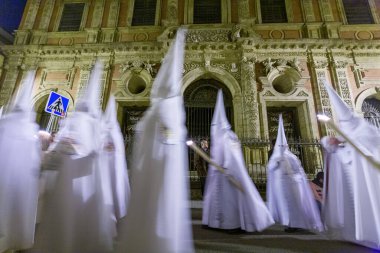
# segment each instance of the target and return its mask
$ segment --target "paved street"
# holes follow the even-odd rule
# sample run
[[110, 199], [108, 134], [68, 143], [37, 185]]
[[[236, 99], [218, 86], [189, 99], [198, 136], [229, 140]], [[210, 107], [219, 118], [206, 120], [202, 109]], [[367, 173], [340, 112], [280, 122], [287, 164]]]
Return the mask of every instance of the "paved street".
[[275, 225], [260, 233], [247, 233], [240, 231], [227, 232], [225, 231], [202, 228], [201, 221], [201, 215], [202, 209], [192, 209], [194, 239], [197, 253], [241, 253], [245, 252], [254, 253], [312, 253], [369, 253], [380, 252], [372, 249], [347, 242], [333, 241], [326, 238], [326, 236], [312, 233], [304, 230], [291, 233], [287, 233], [283, 231], [283, 227], [279, 225]]

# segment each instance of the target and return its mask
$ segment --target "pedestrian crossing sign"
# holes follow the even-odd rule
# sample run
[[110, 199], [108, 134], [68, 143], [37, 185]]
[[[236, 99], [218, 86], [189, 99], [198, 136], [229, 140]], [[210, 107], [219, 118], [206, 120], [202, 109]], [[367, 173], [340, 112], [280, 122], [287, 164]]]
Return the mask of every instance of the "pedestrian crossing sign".
[[46, 112], [53, 114], [60, 117], [65, 117], [68, 107], [69, 102], [69, 98], [63, 96], [55, 92], [51, 91], [45, 109]]

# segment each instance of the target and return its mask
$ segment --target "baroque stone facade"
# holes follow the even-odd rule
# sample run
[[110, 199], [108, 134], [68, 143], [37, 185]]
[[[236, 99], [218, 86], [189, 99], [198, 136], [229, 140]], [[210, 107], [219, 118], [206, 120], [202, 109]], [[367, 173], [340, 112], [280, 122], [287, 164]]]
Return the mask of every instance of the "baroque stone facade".
[[[148, 107], [151, 87], [162, 60], [180, 25], [187, 26], [186, 54], [183, 76], [183, 92], [195, 85], [207, 85], [208, 79], [217, 82], [216, 86], [229, 91], [232, 105], [232, 123], [238, 136], [248, 138], [271, 138], [268, 114], [275, 112], [292, 113], [295, 136], [305, 139], [319, 138], [330, 131], [316, 121], [316, 113], [323, 113], [335, 117], [322, 82], [325, 78], [355, 111], [361, 113], [363, 100], [379, 93], [380, 81], [380, 27], [379, 23], [380, 3], [374, 0], [368, 0], [374, 24], [348, 24], [342, 0], [284, 0], [288, 23], [263, 23], [260, 0], [221, 0], [221, 23], [205, 24], [193, 24], [194, 0], [157, 0], [153, 25], [133, 26], [134, 0], [54, 0], [48, 1], [28, 0], [21, 24], [17, 31], [14, 45], [1, 46], [0, 63], [0, 107], [8, 102], [12, 94], [16, 92], [24, 74], [31, 69], [37, 69], [33, 96], [36, 110], [41, 110], [50, 91], [54, 90], [70, 98], [70, 111], [74, 109], [75, 102], [88, 80], [90, 71], [96, 59], [100, 59], [106, 65], [103, 75], [101, 104], [105, 105], [110, 93], [115, 94], [118, 102], [120, 124], [125, 124], [128, 111]], [[58, 31], [65, 3], [83, 3], [84, 7], [78, 31]]]

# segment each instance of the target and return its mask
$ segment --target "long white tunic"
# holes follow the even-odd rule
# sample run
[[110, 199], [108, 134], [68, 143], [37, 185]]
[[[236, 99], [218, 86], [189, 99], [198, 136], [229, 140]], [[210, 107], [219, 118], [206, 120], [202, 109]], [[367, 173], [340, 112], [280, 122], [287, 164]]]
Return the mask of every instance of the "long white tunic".
[[76, 112], [68, 121], [57, 137], [57, 141], [46, 155], [43, 165], [44, 169], [56, 171], [56, 181], [47, 183], [51, 186], [47, 187], [42, 219], [37, 231], [37, 241], [33, 251], [47, 253], [54, 252], [61, 253], [85, 253], [108, 252], [112, 249], [112, 239], [115, 234], [115, 222], [112, 218], [111, 210], [105, 204], [100, 171], [98, 132], [95, 118], [86, 113]]
[[334, 145], [329, 143], [330, 137], [325, 137], [320, 141], [324, 148], [324, 162], [325, 174], [323, 195], [322, 216], [326, 230], [331, 238], [351, 241], [356, 243], [355, 234], [355, 213], [354, 204], [353, 181], [352, 152], [351, 147]]
[[286, 226], [298, 228], [310, 229], [318, 231], [322, 231], [323, 229], [318, 208], [316, 204], [307, 179], [300, 162], [298, 158], [287, 149], [283, 154], [278, 153], [274, 153], [270, 159], [268, 165], [267, 198], [268, 207], [275, 221]]
[[[186, 136], [182, 97], [176, 96], [155, 103], [145, 114], [137, 126], [138, 135], [134, 147], [133, 165], [131, 177], [131, 198], [126, 218], [122, 228], [117, 247], [117, 252], [125, 252], [144, 253], [148, 252], [163, 253], [194, 253], [192, 238], [191, 220], [188, 206], [189, 189], [187, 174], [187, 151], [185, 143]], [[170, 114], [167, 113], [168, 108], [172, 108]]]
[[212, 228], [229, 229], [233, 229], [240, 228], [248, 232], [261, 231], [274, 223], [273, 219], [251, 179], [248, 175], [241, 149], [240, 143], [236, 135], [229, 129], [219, 129], [218, 134], [211, 139], [211, 158], [216, 162], [225, 168], [228, 174], [233, 176], [242, 186], [245, 192], [242, 192], [229, 182], [227, 176], [221, 173], [212, 166], [209, 167], [206, 184], [203, 205], [202, 223]]
[[7, 114], [0, 119], [0, 223], [0, 252], [9, 249], [24, 249], [32, 246], [34, 238], [38, 196], [40, 161], [40, 144], [37, 135], [38, 126], [27, 119], [27, 116], [21, 112], [13, 112]]
[[[337, 194], [332, 196], [330, 189], [326, 194], [326, 203], [324, 209], [325, 217], [329, 217], [344, 216], [341, 227], [330, 220], [326, 220], [327, 227], [335, 237], [353, 242], [377, 249], [380, 249], [380, 194], [380, 170], [375, 167], [349, 144], [345, 142], [345, 147], [340, 149], [335, 147], [335, 152], [331, 152], [332, 147], [327, 157], [331, 159], [327, 163], [328, 168], [333, 168], [341, 171], [346, 181], [340, 182], [339, 176], [333, 175], [329, 179], [329, 184], [335, 184], [330, 187], [342, 187], [344, 192], [343, 196]], [[359, 148], [368, 155], [379, 159], [380, 136], [375, 129], [362, 119], [357, 118], [352, 120], [350, 124], [346, 123], [342, 124], [342, 130], [347, 133]], [[335, 209], [330, 207], [334, 202], [342, 203], [342, 208]], [[329, 148], [326, 144], [327, 151]]]
[[125, 149], [122, 135], [118, 126], [108, 126], [110, 125], [104, 127], [102, 136], [101, 151], [101, 159], [102, 163], [101, 168], [101, 172], [104, 178], [108, 179], [104, 187], [109, 187], [110, 194], [111, 195], [105, 198], [112, 198], [108, 201], [113, 205], [113, 210], [117, 219], [123, 218], [127, 212], [127, 208], [130, 197], [130, 188], [125, 153]]

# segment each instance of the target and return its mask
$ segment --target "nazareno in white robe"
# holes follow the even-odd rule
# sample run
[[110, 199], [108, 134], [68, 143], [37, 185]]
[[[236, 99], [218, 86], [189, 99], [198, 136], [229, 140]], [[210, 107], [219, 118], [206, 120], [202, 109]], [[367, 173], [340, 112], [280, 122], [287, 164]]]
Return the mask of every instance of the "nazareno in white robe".
[[8, 112], [2, 115], [0, 122], [0, 230], [0, 252], [7, 250], [16, 250], [29, 248], [33, 245], [34, 239], [38, 197], [40, 162], [41, 147], [37, 135], [38, 125], [34, 123], [34, 119], [35, 115], [32, 111], [31, 97], [34, 78], [34, 72], [29, 72], [24, 80], [16, 97], [8, 108]]
[[121, 226], [120, 234], [116, 247], [116, 252], [123, 253], [131, 252], [136, 253], [193, 253], [194, 249], [192, 237], [191, 219], [188, 206], [189, 196], [188, 168], [187, 157], [185, 117], [183, 99], [181, 95], [181, 78], [183, 66], [185, 34], [183, 30], [179, 29], [174, 43], [171, 45], [153, 85], [151, 97], [151, 106], [136, 126], [136, 135], [131, 172], [131, 197], [125, 222]]
[[38, 192], [41, 148], [37, 137], [38, 125], [25, 118], [22, 112], [12, 112], [5, 115], [0, 121], [0, 170], [1, 174], [0, 183], [0, 252], [7, 249], [24, 249], [33, 246], [35, 228], [38, 197]]
[[203, 203], [202, 224], [206, 225], [213, 228], [226, 229], [233, 229], [240, 228], [248, 232], [261, 231], [274, 223], [273, 219], [250, 177], [245, 166], [240, 143], [235, 133], [231, 130], [225, 114], [223, 99], [221, 90], [219, 90], [216, 106], [211, 127], [211, 159], [221, 166], [240, 183], [245, 192], [241, 192], [238, 188], [231, 184], [227, 177], [211, 165], [209, 167], [206, 184]]
[[127, 212], [127, 208], [130, 196], [130, 188], [127, 167], [124, 142], [120, 128], [116, 118], [115, 100], [113, 96], [110, 96], [106, 111], [103, 117], [103, 124], [101, 146], [101, 157], [102, 165], [101, 167], [102, 175], [109, 180], [104, 187], [110, 187], [110, 196], [106, 197], [112, 199], [108, 201], [113, 205], [114, 212], [117, 219], [123, 218]]
[[[116, 231], [115, 222], [112, 218], [111, 209], [105, 203], [100, 173], [99, 146], [93, 142], [89, 147], [78, 135], [94, 138], [100, 134], [97, 130], [97, 121], [86, 113], [78, 112], [65, 122], [63, 133], [57, 133], [57, 143], [53, 143], [53, 148], [46, 153], [42, 169], [56, 171], [57, 175], [54, 182], [46, 182], [51, 186], [46, 188], [45, 201], [42, 212], [43, 216], [37, 231], [36, 244], [32, 252], [82, 253], [109, 252], [112, 248], [112, 241]], [[70, 137], [74, 142], [65, 141]]]
[[330, 143], [330, 137], [322, 137], [321, 142], [324, 153], [324, 186], [323, 193], [322, 218], [326, 230], [329, 237], [333, 239], [345, 240], [349, 241], [356, 242], [355, 235], [355, 221], [353, 183], [352, 150], [352, 148], [346, 145], [338, 145]]
[[323, 231], [323, 226], [321, 220], [319, 211], [300, 161], [288, 148], [283, 125], [282, 117], [280, 114], [278, 133], [276, 142], [273, 153], [268, 162], [267, 195], [267, 205], [275, 221], [283, 225], [291, 227], [309, 229], [317, 231]]
[[[347, 229], [355, 231], [355, 237], [353, 241], [371, 248], [380, 249], [380, 194], [380, 170], [371, 163], [352, 146], [346, 142], [347, 148], [351, 150], [352, 168], [352, 182], [355, 222], [354, 227], [347, 227]], [[346, 104], [329, 85], [324, 84], [328, 93], [333, 108], [339, 121], [339, 126], [342, 132], [349, 137], [360, 150], [365, 154], [372, 157], [379, 162], [380, 152], [380, 135], [378, 129], [353, 113]]]
[[99, 99], [97, 91], [102, 71], [101, 63], [97, 62], [91, 76], [85, 95], [78, 100], [75, 113], [66, 119], [63, 126], [57, 134], [55, 142], [49, 148], [42, 165], [42, 169], [56, 171], [56, 176], [54, 182], [47, 182], [48, 186], [46, 192], [42, 219], [37, 230], [36, 244], [31, 252], [46, 253], [56, 252], [61, 253], [102, 253], [112, 251], [113, 239], [116, 233], [116, 226], [112, 211], [106, 204], [100, 168], [100, 129], [98, 125], [100, 121]]

